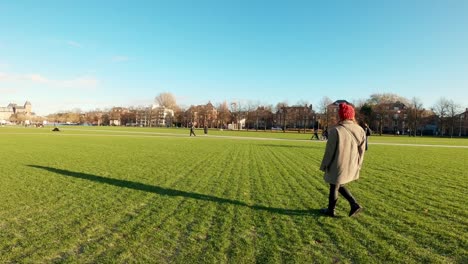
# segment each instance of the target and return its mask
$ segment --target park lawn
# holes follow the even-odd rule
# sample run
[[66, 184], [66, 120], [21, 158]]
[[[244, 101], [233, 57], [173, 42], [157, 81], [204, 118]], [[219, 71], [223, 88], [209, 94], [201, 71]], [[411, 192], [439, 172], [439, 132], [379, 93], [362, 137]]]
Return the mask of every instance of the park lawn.
[[[64, 128], [58, 133], [51, 133], [50, 129], [0, 128], [0, 143], [2, 147], [0, 163], [0, 262], [71, 262], [242, 263], [260, 262], [265, 263], [295, 262], [302, 263], [356, 262], [361, 263], [466, 263], [468, 259], [468, 212], [465, 201], [468, 152], [466, 148], [452, 148], [412, 146], [370, 145], [359, 181], [349, 184], [350, 189], [366, 210], [355, 218], [346, 217], [349, 209], [344, 199], [340, 199], [337, 209], [339, 218], [322, 217], [318, 210], [326, 205], [328, 189], [318, 168], [326, 145], [313, 141], [287, 140], [288, 141], [176, 136], [156, 134], [126, 133], [127, 129], [112, 129], [118, 132], [75, 131]], [[435, 139], [437, 145], [445, 143]]]
[[[108, 135], [127, 135], [150, 136], [171, 136], [175, 135], [184, 136], [189, 136], [189, 128], [169, 128], [139, 127], [93, 126], [60, 126], [61, 133], [72, 134], [88, 134], [95, 135], [99, 134]], [[405, 135], [396, 136], [392, 135], [374, 135], [369, 137], [369, 144], [408, 144], [429, 145], [468, 146], [468, 138], [456, 138], [423, 136], [411, 137]], [[313, 137], [310, 132], [304, 133], [301, 130], [301, 133], [290, 131], [284, 133], [280, 131], [265, 131], [245, 130], [237, 131], [213, 129], [209, 129], [208, 136], [219, 137], [223, 138], [228, 137], [256, 138], [273, 139], [304, 140], [309, 140]], [[0, 131], [8, 131], [12, 133], [42, 133], [49, 134], [52, 127], [37, 128], [12, 126], [14, 127], [0, 127]], [[197, 136], [205, 136], [202, 129], [195, 129]]]

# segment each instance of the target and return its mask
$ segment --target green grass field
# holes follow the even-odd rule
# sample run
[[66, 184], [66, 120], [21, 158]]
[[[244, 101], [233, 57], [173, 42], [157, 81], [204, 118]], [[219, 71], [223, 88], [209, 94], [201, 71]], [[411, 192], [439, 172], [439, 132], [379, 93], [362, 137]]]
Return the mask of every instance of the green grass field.
[[347, 185], [366, 210], [355, 218], [346, 217], [350, 207], [343, 198], [338, 201], [338, 218], [321, 217], [318, 210], [327, 204], [328, 189], [318, 168], [324, 151], [325, 142], [308, 140], [312, 135], [291, 133], [211, 131], [208, 136], [188, 137], [188, 129], [63, 127], [61, 132], [50, 132], [51, 128], [18, 128], [0, 127], [0, 263], [48, 263], [52, 262], [89, 263], [312, 263], [468, 263], [468, 212], [466, 198], [468, 167], [468, 139], [454, 139], [394, 137], [371, 137], [360, 180]]

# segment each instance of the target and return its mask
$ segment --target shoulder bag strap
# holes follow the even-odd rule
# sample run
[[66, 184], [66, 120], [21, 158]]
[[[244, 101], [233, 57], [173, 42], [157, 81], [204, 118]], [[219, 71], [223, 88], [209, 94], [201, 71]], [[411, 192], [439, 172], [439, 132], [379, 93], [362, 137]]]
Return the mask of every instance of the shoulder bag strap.
[[350, 135], [352, 135], [355, 141], [356, 145], [357, 143], [358, 148], [362, 143], [360, 143], [360, 142], [356, 136], [352, 133], [351, 132], [349, 129], [344, 126], [345, 125], [340, 124], [340, 126], [344, 128]]

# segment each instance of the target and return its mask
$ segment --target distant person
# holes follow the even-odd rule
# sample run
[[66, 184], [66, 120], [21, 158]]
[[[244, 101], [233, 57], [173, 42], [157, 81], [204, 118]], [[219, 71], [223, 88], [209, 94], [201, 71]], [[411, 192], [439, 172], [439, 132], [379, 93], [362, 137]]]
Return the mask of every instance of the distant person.
[[204, 126], [204, 134], [207, 135], [208, 133], [208, 127], [206, 126]]
[[408, 134], [409, 137], [414, 136], [415, 132], [413, 133], [414, 132], [410, 129], [407, 130]]
[[322, 139], [324, 140], [328, 140], [328, 130], [326, 126], [322, 133]]
[[195, 128], [193, 124], [192, 124], [190, 128], [190, 136], [193, 136], [191, 135], [196, 136], [195, 131], [194, 133]]
[[319, 140], [318, 131], [318, 129], [314, 129], [314, 133], [311, 139], [312, 141], [315, 137], [318, 141]]
[[335, 217], [335, 209], [338, 199], [338, 192], [349, 202], [351, 208], [348, 216], [353, 216], [360, 212], [362, 208], [344, 185], [359, 178], [359, 174], [363, 161], [365, 150], [365, 131], [355, 121], [355, 112], [353, 107], [344, 103], [340, 103], [338, 112], [340, 120], [339, 124], [330, 130], [325, 152], [323, 158], [320, 169], [325, 172], [324, 179], [330, 186], [329, 192], [328, 207], [321, 210], [324, 215]]
[[367, 123], [364, 122], [362, 126], [365, 132], [366, 137], [365, 140], [365, 149], [367, 152], [368, 148], [368, 137], [371, 136], [372, 132]]

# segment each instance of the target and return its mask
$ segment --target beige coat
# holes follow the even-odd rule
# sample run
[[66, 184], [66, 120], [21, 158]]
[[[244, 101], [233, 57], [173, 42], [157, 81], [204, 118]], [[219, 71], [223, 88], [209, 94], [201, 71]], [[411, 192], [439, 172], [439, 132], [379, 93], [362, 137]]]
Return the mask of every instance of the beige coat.
[[[329, 135], [324, 156], [319, 170], [325, 171], [324, 179], [327, 183], [334, 184], [344, 184], [358, 179], [360, 170], [362, 165], [365, 151], [365, 131], [353, 121], [349, 120], [344, 120], [340, 124], [329, 131]], [[357, 137], [355, 138], [352, 134], [353, 134]]]

